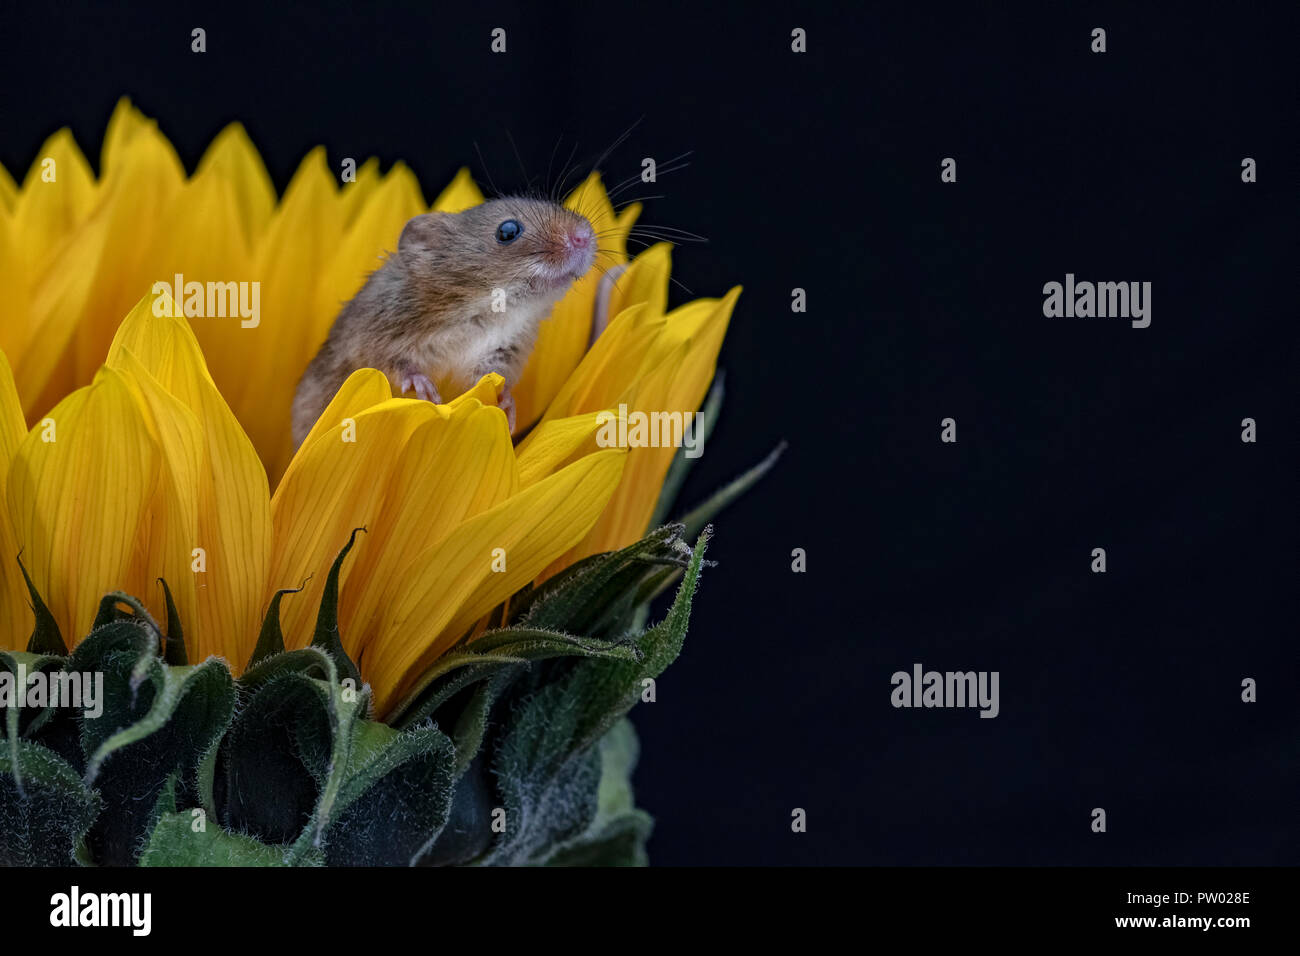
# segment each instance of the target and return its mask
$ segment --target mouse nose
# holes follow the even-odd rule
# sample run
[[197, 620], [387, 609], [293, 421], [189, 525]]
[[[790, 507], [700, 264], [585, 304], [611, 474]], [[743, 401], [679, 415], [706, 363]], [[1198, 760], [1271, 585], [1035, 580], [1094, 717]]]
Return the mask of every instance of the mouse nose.
[[579, 227], [571, 230], [568, 235], [568, 243], [572, 249], [584, 249], [589, 246], [594, 238], [589, 227]]

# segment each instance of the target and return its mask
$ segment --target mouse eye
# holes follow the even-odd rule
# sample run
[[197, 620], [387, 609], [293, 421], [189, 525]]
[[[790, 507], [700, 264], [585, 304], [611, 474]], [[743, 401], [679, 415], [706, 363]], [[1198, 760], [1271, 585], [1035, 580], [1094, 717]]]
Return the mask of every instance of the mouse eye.
[[523, 231], [523, 226], [518, 220], [510, 219], [501, 223], [496, 230], [496, 237], [498, 241], [503, 244], [508, 244], [517, 238]]

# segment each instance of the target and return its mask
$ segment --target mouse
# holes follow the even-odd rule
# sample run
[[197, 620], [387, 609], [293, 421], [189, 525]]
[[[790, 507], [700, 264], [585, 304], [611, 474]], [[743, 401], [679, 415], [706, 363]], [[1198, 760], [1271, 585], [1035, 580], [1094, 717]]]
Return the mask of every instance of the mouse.
[[[297, 448], [347, 378], [359, 368], [375, 368], [386, 375], [395, 395], [412, 396], [440, 404], [443, 400], [439, 385], [452, 397], [473, 386], [485, 373], [499, 373], [506, 383], [498, 399], [512, 434], [515, 428], [515, 409], [510, 387], [517, 383], [536, 341], [539, 325], [569, 288], [595, 264], [598, 236], [585, 216], [547, 199], [516, 196], [491, 199], [458, 213], [432, 212], [412, 217], [402, 228], [396, 247], [337, 314], [326, 339], [300, 379], [292, 406], [293, 440]], [[603, 324], [594, 316], [593, 333]]]

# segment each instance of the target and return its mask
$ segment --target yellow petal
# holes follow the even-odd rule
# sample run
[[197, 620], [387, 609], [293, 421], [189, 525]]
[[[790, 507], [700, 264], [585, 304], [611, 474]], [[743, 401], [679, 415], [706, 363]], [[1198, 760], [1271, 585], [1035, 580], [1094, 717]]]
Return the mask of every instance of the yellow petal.
[[90, 385], [71, 394], [24, 438], [11, 465], [6, 489], [10, 519], [27, 567], [70, 647], [87, 634], [103, 593], [119, 589], [142, 595], [147, 583], [129, 576], [138, 533], [156, 486], [160, 452], [120, 371], [104, 368]]
[[166, 605], [156, 581], [160, 578], [167, 582], [182, 624], [190, 654], [206, 658], [200, 644], [196, 573], [192, 569], [192, 551], [199, 546], [200, 477], [203, 465], [203, 436], [198, 417], [182, 401], [168, 392], [130, 350], [120, 349], [115, 367], [124, 372], [123, 381], [132, 389], [146, 425], [160, 452], [159, 480], [145, 514], [129, 579], [146, 581], [146, 591], [134, 595], [144, 601], [156, 620], [165, 620]]
[[224, 657], [236, 671], [243, 666], [255, 643], [261, 618], [263, 595], [270, 561], [271, 521], [267, 477], [252, 445], [212, 381], [192, 332], [184, 318], [169, 316], [164, 304], [155, 316], [153, 295], [144, 298], [122, 323], [109, 354], [108, 366], [122, 365], [124, 351], [132, 352], [164, 388], [195, 413], [202, 431], [203, 462], [197, 480], [199, 509], [197, 538], [191, 546], [202, 548], [207, 569], [196, 576], [198, 620], [183, 622], [200, 657], [216, 654]]
[[335, 253], [343, 222], [335, 178], [327, 165], [323, 148], [314, 149], [303, 161], [288, 188], [257, 253], [255, 272], [260, 284], [260, 324], [245, 330], [246, 373], [242, 386], [231, 385], [227, 396], [262, 458], [274, 483], [292, 455], [290, 408], [299, 377], [321, 343], [308, 330], [327, 327], [332, 315], [324, 315], [311, 292], [313, 278], [320, 276]]
[[498, 404], [500, 395], [504, 385], [504, 378], [496, 373], [487, 373], [475, 385], [448, 403], [450, 407], [455, 408], [463, 404], [473, 404], [494, 405]]
[[[669, 314], [660, 337], [646, 353], [658, 362], [653, 368], [640, 372], [632, 392], [627, 397], [630, 412], [663, 413], [686, 416], [698, 409], [714, 376], [718, 352], [740, 291], [738, 286], [720, 300], [699, 300]], [[656, 506], [668, 468], [680, 451], [676, 446], [631, 448], [623, 479], [610, 504], [587, 538], [558, 564], [562, 566], [592, 554], [624, 547], [643, 536]]]
[[[293, 648], [309, 643], [327, 573], [336, 556], [356, 527], [370, 527], [377, 521], [387, 485], [409, 437], [423, 424], [450, 414], [447, 407], [412, 399], [391, 399], [354, 414], [352, 428], [323, 430], [316, 439], [304, 442], [276, 490], [271, 506], [274, 548], [266, 599], [278, 588], [297, 587], [311, 575], [304, 591], [283, 602], [281, 618], [287, 646]], [[341, 586], [346, 589], [356, 561], [348, 561], [342, 569]], [[324, 414], [328, 418], [343, 417], [332, 407], [346, 396], [339, 395]]]
[[0, 212], [11, 213], [17, 201], [17, 188], [11, 176], [1, 163], [0, 166]]
[[[370, 274], [382, 266], [385, 252], [395, 251], [403, 226], [409, 219], [424, 212], [425, 204], [418, 182], [408, 168], [399, 162], [375, 188], [338, 244], [337, 249], [320, 277], [316, 315], [323, 322], [319, 327], [303, 329], [303, 333], [319, 345], [328, 335], [329, 329], [344, 304], [356, 294]], [[344, 195], [358, 184], [345, 184]]]
[[[564, 557], [560, 565], [567, 565], [590, 555], [623, 547], [632, 543], [643, 535], [652, 513], [667, 469], [678, 449], [670, 447], [634, 447], [629, 450], [627, 463], [619, 486], [611, 497], [610, 504], [580, 545]], [[684, 342], [672, 353], [666, 356], [658, 367], [643, 375], [627, 398], [629, 415], [639, 413], [650, 415], [670, 410], [671, 390], [675, 368], [687, 355], [691, 343]]]
[[106, 144], [105, 181], [98, 189], [95, 210], [75, 228], [33, 288], [31, 336], [21, 363], [14, 370], [29, 416], [47, 407], [76, 385], [89, 380], [101, 363], [121, 318], [162, 278], [156, 270], [170, 239], [166, 229], [141, 228], [142, 223], [169, 223], [183, 182], [183, 171], [173, 149], [150, 122], [128, 135], [120, 129], [111, 145]]
[[343, 209], [343, 221], [346, 228], [352, 224], [380, 182], [379, 161], [377, 157], [370, 157], [357, 169], [355, 181], [342, 183], [341, 202]]
[[[242, 387], [248, 376], [248, 332], [240, 315], [240, 281], [247, 281], [253, 270], [251, 248], [247, 240], [235, 184], [214, 165], [186, 185], [177, 199], [171, 246], [159, 254], [159, 281], [173, 289], [179, 275], [183, 284], [194, 282], [215, 292], [210, 307], [205, 293], [201, 315], [193, 317], [193, 329], [211, 376], [223, 393], [235, 391], [235, 383]], [[189, 300], [182, 285], [181, 302]], [[245, 298], [251, 297], [251, 287], [246, 287]]]
[[363, 649], [378, 632], [383, 601], [394, 581], [406, 579], [413, 558], [447, 536], [464, 521], [504, 501], [518, 490], [519, 478], [513, 447], [506, 431], [503, 411], [474, 402], [455, 407], [448, 419], [432, 419], [416, 429], [402, 449], [380, 509], [367, 534], [358, 542], [355, 564], [341, 598], [340, 621], [349, 652]]
[[[304, 449], [323, 435], [338, 427], [346, 420], [367, 409], [393, 398], [390, 383], [383, 373], [373, 369], [359, 369], [349, 376], [319, 418], [302, 443]], [[301, 451], [291, 462], [285, 474], [286, 479], [294, 468]]]
[[[19, 248], [26, 268], [33, 272], [44, 268], [55, 248], [90, 211], [95, 199], [96, 185], [91, 168], [68, 129], [61, 129], [45, 141], [30, 168], [14, 207], [13, 226], [23, 240]], [[46, 181], [47, 174], [55, 176], [54, 181]]]
[[667, 243], [657, 243], [640, 254], [617, 280], [610, 296], [610, 315], [617, 315], [625, 309], [635, 304], [646, 303], [652, 314], [664, 314], [667, 310], [668, 288], [671, 266], [671, 246]]
[[575, 458], [581, 452], [595, 451], [594, 439], [603, 424], [602, 416], [615, 414], [611, 409], [542, 422], [536, 427], [518, 447], [517, 451], [520, 486], [527, 487], [546, 477]]
[[17, 561], [19, 547], [8, 514], [5, 489], [9, 468], [27, 431], [9, 363], [4, 353], [0, 350], [0, 649], [24, 650], [33, 625], [33, 617], [28, 604], [28, 595]]
[[[73, 231], [89, 214], [94, 202], [96, 187], [91, 169], [68, 130], [64, 129], [50, 137], [42, 146], [27, 176], [23, 191], [15, 197], [12, 214], [0, 226], [0, 300], [5, 303], [8, 313], [0, 333], [0, 348], [4, 348], [17, 366], [21, 367], [25, 350], [34, 333], [30, 309], [32, 290], [39, 275], [48, 268]], [[55, 177], [53, 182], [44, 180], [46, 170]]]
[[[362, 669], [376, 690], [376, 708], [382, 715], [421, 672], [463, 634], [474, 621], [521, 587], [584, 534], [603, 509], [621, 474], [625, 451], [612, 448], [586, 457], [457, 527], [450, 535], [415, 558], [409, 578], [395, 583], [391, 600], [387, 602], [379, 634], [362, 655]], [[507, 571], [493, 571], [494, 557], [504, 553]]]
[[547, 420], [616, 406], [633, 383], [644, 356], [665, 329], [666, 318], [650, 312], [644, 304], [633, 306], [615, 317], [605, 332], [595, 343], [549, 405], [546, 415]]
[[456, 213], [480, 204], [484, 201], [483, 194], [474, 182], [468, 168], [461, 167], [451, 182], [435, 200], [429, 211]]
[[513, 391], [516, 404], [517, 430], [522, 430], [541, 417], [584, 355], [590, 342], [594, 306], [600, 281], [607, 271], [626, 262], [626, 239], [637, 210], [626, 210], [621, 216], [614, 213], [598, 174], [594, 173], [566, 199], [566, 206], [580, 212], [589, 219], [597, 233], [599, 252], [591, 270], [570, 289], [539, 328], [537, 341], [521, 376]]
[[20, 242], [7, 216], [0, 214], [0, 304], [0, 350], [6, 353], [16, 363], [20, 361], [30, 333], [29, 324], [30, 277], [25, 268], [18, 250]]
[[271, 220], [276, 198], [273, 185], [260, 155], [240, 123], [231, 123], [220, 132], [207, 149], [196, 171], [194, 182], [201, 183], [207, 180], [217, 180], [226, 186], [233, 205], [234, 216], [239, 224], [238, 233], [244, 240], [246, 248], [253, 249]]

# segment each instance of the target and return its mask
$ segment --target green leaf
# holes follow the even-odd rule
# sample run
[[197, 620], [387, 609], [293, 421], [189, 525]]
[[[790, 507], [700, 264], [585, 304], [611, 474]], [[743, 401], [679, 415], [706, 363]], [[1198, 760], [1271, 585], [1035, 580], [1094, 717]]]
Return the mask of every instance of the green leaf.
[[35, 617], [34, 627], [26, 648], [29, 653], [56, 656], [67, 656], [68, 650], [55, 620], [32, 581], [19, 555], [17, 560], [29, 593]]
[[0, 750], [0, 866], [69, 866], [74, 864], [74, 850], [100, 813], [101, 798], [83, 783], [75, 769], [53, 752], [34, 742], [19, 739], [14, 747]]
[[[268, 867], [286, 866], [286, 847], [265, 844], [250, 836], [228, 832], [211, 820], [202, 821], [202, 829], [194, 829], [200, 823], [193, 810], [164, 814], [153, 830], [140, 858], [139, 865], [149, 867]], [[325, 861], [320, 854], [300, 862], [310, 865], [320, 865]]]

